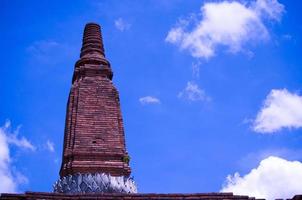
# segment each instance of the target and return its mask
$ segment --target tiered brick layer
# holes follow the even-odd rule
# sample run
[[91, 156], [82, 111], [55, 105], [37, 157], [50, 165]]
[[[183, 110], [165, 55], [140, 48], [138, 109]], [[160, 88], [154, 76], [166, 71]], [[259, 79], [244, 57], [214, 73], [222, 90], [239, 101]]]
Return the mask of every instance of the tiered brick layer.
[[102, 39], [99, 25], [95, 24], [87, 24], [85, 28], [80, 60], [75, 65], [75, 69], [71, 88], [67, 105], [67, 109], [65, 129], [64, 142], [63, 159], [60, 173], [61, 177], [71, 174], [80, 173], [108, 173], [114, 176], [130, 176], [130, 168], [127, 161], [128, 156], [125, 146], [124, 132], [118, 92], [111, 81], [112, 77], [112, 73], [109, 62], [105, 58]]

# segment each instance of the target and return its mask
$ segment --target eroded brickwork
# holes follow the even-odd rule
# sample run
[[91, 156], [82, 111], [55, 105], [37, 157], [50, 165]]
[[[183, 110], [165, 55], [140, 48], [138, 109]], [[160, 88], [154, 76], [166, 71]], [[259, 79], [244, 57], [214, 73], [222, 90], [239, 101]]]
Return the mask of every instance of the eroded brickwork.
[[106, 60], [104, 50], [101, 33], [100, 26], [93, 23], [88, 23], [85, 28], [80, 58], [76, 63], [71, 88], [67, 105], [66, 123], [65, 126], [63, 158], [60, 174], [61, 177], [71, 174], [80, 173], [108, 173], [114, 176], [130, 176], [130, 168], [128, 164], [128, 156], [125, 145], [123, 122], [120, 108], [119, 95], [111, 80], [113, 75], [111, 70], [110, 63]]

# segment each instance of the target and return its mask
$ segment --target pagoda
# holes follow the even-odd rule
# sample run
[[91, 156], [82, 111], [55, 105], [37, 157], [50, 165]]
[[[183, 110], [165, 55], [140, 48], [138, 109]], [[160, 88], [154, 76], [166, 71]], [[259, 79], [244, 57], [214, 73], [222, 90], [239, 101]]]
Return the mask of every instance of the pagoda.
[[75, 64], [71, 87], [67, 104], [62, 161], [60, 172], [60, 179], [54, 184], [54, 191], [61, 193], [79, 193], [102, 192], [121, 192], [132, 193], [137, 191], [134, 183], [130, 176], [131, 170], [129, 166], [129, 157], [125, 145], [125, 138], [123, 125], [123, 121], [120, 108], [119, 94], [112, 82], [113, 73], [109, 62], [105, 56], [104, 48], [100, 25], [93, 23], [89, 23], [85, 25], [80, 58]]

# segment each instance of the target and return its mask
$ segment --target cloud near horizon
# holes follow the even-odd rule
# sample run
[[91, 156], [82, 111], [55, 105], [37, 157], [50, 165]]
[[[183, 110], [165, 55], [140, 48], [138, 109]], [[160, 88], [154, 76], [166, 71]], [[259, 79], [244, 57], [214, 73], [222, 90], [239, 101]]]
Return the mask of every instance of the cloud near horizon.
[[299, 94], [289, 92], [287, 89], [272, 89], [265, 99], [262, 107], [258, 113], [253, 123], [253, 127], [252, 127], [255, 132], [264, 133], [274, 133], [279, 131], [285, 128], [291, 129], [293, 128], [297, 129], [302, 127], [302, 96], [298, 95]]
[[249, 195], [250, 197], [263, 198], [270, 200], [281, 198], [285, 199], [290, 198], [297, 194], [301, 194], [302, 192], [301, 182], [302, 178], [302, 163], [298, 161], [289, 161], [275, 156], [271, 156], [262, 160], [257, 168], [252, 169], [248, 174], [242, 176], [237, 172], [233, 175], [228, 175], [225, 184], [221, 190], [221, 192], [232, 192], [238, 195]]
[[[202, 19], [197, 19], [194, 15], [187, 20], [180, 20], [176, 26], [170, 30], [165, 40], [170, 43], [177, 45], [183, 50], [188, 50], [194, 58], [203, 58], [208, 59], [214, 56], [218, 47], [225, 47], [228, 51], [233, 53], [249, 51], [244, 49], [248, 44], [269, 40], [269, 33], [265, 24], [265, 20], [272, 21], [280, 21], [285, 7], [276, 0], [257, 0], [248, 5], [240, 2], [234, 1], [211, 2], [203, 4], [201, 8], [201, 13]], [[188, 26], [194, 22], [195, 22], [190, 31]]]
[[13, 171], [12, 168], [12, 158], [10, 154], [10, 145], [14, 145], [18, 147], [23, 149], [27, 149], [33, 151], [36, 149], [26, 138], [22, 137], [21, 140], [19, 137], [18, 139], [19, 129], [18, 127], [15, 131], [11, 131], [11, 125], [10, 121], [6, 121], [5, 125], [1, 127], [0, 128], [0, 183], [0, 193], [5, 192], [17, 192], [19, 183], [20, 184], [29, 182], [28, 181], [27, 179], [24, 175], [17, 171]]

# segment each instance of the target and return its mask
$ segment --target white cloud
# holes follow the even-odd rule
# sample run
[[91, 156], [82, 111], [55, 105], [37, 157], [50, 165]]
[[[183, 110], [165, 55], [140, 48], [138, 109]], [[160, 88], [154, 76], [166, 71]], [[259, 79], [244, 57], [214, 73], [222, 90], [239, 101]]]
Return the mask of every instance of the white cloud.
[[10, 159], [8, 143], [6, 139], [6, 135], [3, 128], [0, 128], [0, 181], [1, 179], [0, 186], [0, 193], [3, 192], [12, 192], [16, 191], [16, 186], [13, 180], [13, 178], [11, 172], [9, 168]]
[[158, 98], [150, 96], [147, 96], [139, 98], [139, 100], [142, 105], [149, 104], [160, 104], [160, 100]]
[[182, 98], [186, 99], [190, 101], [209, 101], [210, 99], [205, 93], [205, 91], [199, 88], [199, 86], [195, 83], [190, 81], [188, 82], [187, 83], [186, 88], [180, 92], [179, 91], [178, 98]]
[[[34, 151], [37, 149], [24, 137], [18, 138], [19, 131], [20, 127], [18, 127], [14, 132], [10, 134], [6, 134], [6, 139], [9, 144], [12, 144], [17, 146], [18, 147], [26, 149], [30, 149], [30, 150]], [[10, 125], [10, 121], [7, 121], [5, 126], [6, 128], [10, 128], [11, 124]]]
[[165, 41], [179, 45], [180, 49], [184, 49], [189, 50], [192, 56], [198, 58], [205, 58], [207, 59], [214, 56], [218, 47], [222, 46], [227, 48], [229, 52], [236, 53], [242, 51], [244, 52], [244, 46], [250, 43], [267, 40], [269, 38], [269, 34], [265, 25], [264, 24], [264, 19], [279, 21], [282, 15], [284, 8], [284, 6], [275, 0], [256, 0], [253, 4], [249, 5], [234, 1], [212, 2], [204, 4], [201, 8], [202, 19], [197, 22], [191, 30], [187, 30], [189, 22], [194, 21], [191, 19], [186, 22], [181, 21], [178, 25], [170, 30]]
[[15, 145], [18, 147], [24, 148], [25, 149], [34, 150], [35, 148], [27, 139], [23, 137], [20, 139], [17, 138], [18, 132], [19, 132], [19, 128], [12, 132], [11, 130], [11, 126], [10, 121], [7, 121], [3, 127], [0, 127], [0, 181], [0, 193], [5, 192], [16, 192], [17, 190], [18, 184], [27, 183], [28, 181], [26, 177], [19, 172], [15, 171], [12, 170], [10, 151], [10, 145]]
[[51, 152], [54, 152], [55, 151], [54, 147], [54, 143], [49, 140], [47, 140], [46, 145], [47, 149]]
[[15, 183], [16, 181], [17, 185], [24, 184], [28, 184], [29, 182], [28, 178], [23, 174], [17, 171], [14, 171], [13, 175], [14, 174]]
[[241, 176], [237, 172], [233, 175], [229, 175], [226, 180], [225, 184], [221, 191], [222, 192], [233, 192], [234, 194], [247, 195], [252, 196], [258, 198], [264, 198], [269, 200], [279, 198], [292, 198], [294, 195], [302, 193], [301, 181], [302, 179], [302, 163], [297, 161], [289, 161], [275, 156], [271, 156], [267, 158], [262, 160], [257, 168], [251, 170], [247, 175]]
[[271, 19], [273, 20], [280, 21], [281, 19], [282, 14], [284, 11], [284, 5], [280, 4], [277, 0], [257, 0], [254, 5], [254, 8], [260, 17], [261, 15], [265, 17], [266, 16]]
[[124, 31], [129, 29], [131, 25], [132, 24], [127, 23], [124, 19], [120, 18], [119, 18], [117, 19], [116, 19], [114, 23], [116, 28], [121, 31], [123, 32]]
[[291, 93], [285, 89], [277, 90], [279, 89], [273, 89], [268, 95], [265, 100], [263, 106], [260, 111], [259, 111], [253, 124], [253, 130], [257, 132], [264, 133], [273, 133], [279, 131], [284, 128], [302, 128], [302, 97], [295, 93]]

